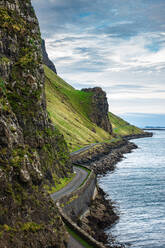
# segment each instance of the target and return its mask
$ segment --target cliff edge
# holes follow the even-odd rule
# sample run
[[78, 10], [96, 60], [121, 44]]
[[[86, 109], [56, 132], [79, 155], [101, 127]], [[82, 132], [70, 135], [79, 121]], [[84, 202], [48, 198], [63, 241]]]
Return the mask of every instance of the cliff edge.
[[67, 176], [67, 173], [72, 171], [66, 144], [62, 136], [57, 129], [53, 127], [46, 110], [46, 105], [44, 85], [45, 78], [42, 63], [41, 44], [41, 40], [38, 22], [31, 4], [30, 0], [1, 0], [0, 5], [0, 107], [0, 207], [0, 247], [17, 247], [21, 248], [26, 247], [66, 247], [67, 235], [60, 217], [56, 208], [50, 198], [45, 192], [43, 188], [43, 184], [56, 184], [60, 177]]
[[42, 49], [43, 61], [45, 65], [49, 68], [54, 72], [57, 74], [57, 71], [55, 66], [53, 62], [50, 60], [46, 50], [45, 43], [45, 42], [42, 38], [42, 47], [41, 45]]
[[108, 102], [106, 97], [106, 93], [99, 87], [94, 87], [96, 88], [88, 88], [82, 89], [82, 91], [92, 93], [91, 112], [90, 110], [89, 116], [92, 122], [96, 123], [96, 125], [100, 127], [109, 133], [112, 134], [112, 128], [111, 124], [109, 120], [108, 113]]

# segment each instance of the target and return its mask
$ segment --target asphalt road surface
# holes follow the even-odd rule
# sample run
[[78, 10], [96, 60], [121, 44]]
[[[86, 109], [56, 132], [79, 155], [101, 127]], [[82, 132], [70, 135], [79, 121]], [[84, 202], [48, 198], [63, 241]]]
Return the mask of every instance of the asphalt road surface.
[[71, 236], [70, 235], [69, 244], [68, 242], [68, 247], [66, 248], [83, 248], [85, 247], [81, 244], [75, 239]]
[[[74, 191], [75, 190], [82, 184], [87, 177], [88, 176], [88, 172], [85, 170], [79, 167], [73, 166], [74, 171], [76, 174], [72, 181], [66, 185], [67, 186], [58, 191], [53, 194], [51, 194], [51, 198], [55, 201], [56, 201], [62, 197], [63, 196]], [[68, 244], [68, 248], [85, 248], [79, 242], [70, 235], [69, 243]]]
[[100, 143], [95, 143], [91, 144], [76, 151], [71, 153], [70, 155], [80, 154], [78, 153], [85, 151], [98, 144], [102, 144]]
[[88, 176], [88, 172], [85, 170], [79, 167], [73, 166], [74, 171], [76, 174], [71, 182], [66, 185], [67, 186], [58, 191], [52, 194], [51, 193], [51, 198], [55, 201], [56, 201], [62, 197], [63, 196], [74, 191], [75, 190], [82, 184], [87, 177]]

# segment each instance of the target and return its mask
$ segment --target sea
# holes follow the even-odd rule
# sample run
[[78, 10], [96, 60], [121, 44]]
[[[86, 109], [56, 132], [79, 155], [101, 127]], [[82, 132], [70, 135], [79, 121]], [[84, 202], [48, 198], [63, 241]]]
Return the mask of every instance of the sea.
[[153, 137], [137, 139], [131, 141], [138, 145], [138, 149], [133, 150], [133, 152], [124, 155], [125, 157], [122, 161], [117, 164], [115, 170], [106, 174], [98, 179], [100, 187], [108, 194], [108, 198], [113, 200], [117, 211], [119, 215], [119, 220], [115, 223], [111, 229], [107, 229], [106, 232], [114, 236], [118, 242], [126, 245], [126, 247], [137, 248], [165, 248], [165, 131], [160, 130], [156, 131], [154, 129], [153, 133], [154, 133]]

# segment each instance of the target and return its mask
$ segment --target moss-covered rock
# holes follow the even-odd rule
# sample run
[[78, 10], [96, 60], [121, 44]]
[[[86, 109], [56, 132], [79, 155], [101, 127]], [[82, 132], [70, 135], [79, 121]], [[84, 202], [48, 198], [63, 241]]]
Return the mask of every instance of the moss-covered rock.
[[95, 87], [93, 88], [88, 88], [82, 89], [82, 91], [90, 93], [92, 93], [91, 110], [89, 114], [89, 116], [92, 122], [96, 123], [97, 125], [109, 133], [112, 134], [112, 127], [110, 121], [108, 117], [108, 103], [107, 99], [106, 94], [100, 87]]
[[44, 85], [44, 73], [42, 65], [41, 44], [40, 32], [37, 20], [33, 9], [30, 0], [1, 0], [0, 5], [0, 44], [0, 71], [1, 75], [0, 82], [0, 247], [65, 247], [66, 243], [67, 237], [63, 224], [57, 210], [47, 194], [44, 192], [43, 185], [48, 184], [54, 184], [53, 175], [56, 175], [57, 180], [68, 175], [72, 170], [67, 147], [62, 135], [59, 132], [52, 124], [47, 114]]
[[43, 60], [44, 64], [48, 66], [48, 68], [50, 68], [53, 72], [57, 74], [57, 73], [54, 63], [50, 60], [46, 50], [45, 42], [42, 38], [42, 50]]

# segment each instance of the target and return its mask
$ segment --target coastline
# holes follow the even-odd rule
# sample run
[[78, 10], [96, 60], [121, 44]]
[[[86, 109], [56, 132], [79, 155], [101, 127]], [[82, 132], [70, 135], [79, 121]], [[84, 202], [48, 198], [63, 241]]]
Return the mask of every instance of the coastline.
[[123, 136], [123, 138], [128, 140], [142, 138], [148, 137], [152, 137], [153, 136], [153, 132], [146, 132], [146, 131], [142, 134], [135, 134]]
[[[146, 132], [144, 135], [138, 135], [126, 136], [120, 141], [114, 144], [108, 144], [108, 143], [100, 145], [97, 147], [93, 147], [89, 150], [83, 152], [72, 156], [72, 162], [76, 164], [84, 165], [94, 170], [96, 176], [103, 175], [109, 171], [115, 170], [116, 164], [124, 158], [124, 154], [132, 152], [132, 150], [138, 148], [138, 146], [128, 140], [133, 139], [150, 137], [154, 134]], [[98, 194], [97, 195], [89, 207], [89, 211], [79, 220], [77, 220], [77, 224], [84, 230], [88, 232], [92, 237], [98, 241], [104, 243], [105, 247], [121, 248], [125, 245], [117, 243], [113, 237], [110, 237], [104, 232], [105, 228], [110, 227], [116, 223], [119, 218], [119, 214], [114, 206], [113, 202], [111, 200], [107, 200], [105, 192], [97, 186], [98, 190]]]
[[102, 175], [106, 173], [107, 171], [111, 171], [115, 169], [115, 165], [125, 157], [123, 156], [125, 153], [129, 153], [134, 149], [139, 148], [133, 143], [128, 140], [142, 138], [150, 137], [154, 136], [152, 132], [145, 132], [144, 134], [130, 135], [124, 136], [121, 138], [123, 139], [116, 142], [99, 144], [95, 146], [91, 147], [87, 150], [71, 155], [71, 160], [73, 164], [84, 165], [88, 167], [90, 168], [88, 169], [93, 169], [96, 175]]
[[93, 169], [96, 175], [102, 175], [106, 173], [107, 171], [111, 171], [115, 169], [115, 165], [123, 158], [123, 154], [131, 152], [132, 150], [137, 148], [137, 146], [133, 143], [125, 139], [122, 140], [112, 145], [107, 143], [103, 144], [80, 153], [81, 154], [76, 154], [71, 157], [72, 161], [73, 164], [84, 165], [91, 169]]

